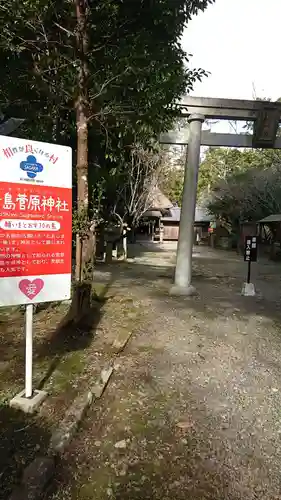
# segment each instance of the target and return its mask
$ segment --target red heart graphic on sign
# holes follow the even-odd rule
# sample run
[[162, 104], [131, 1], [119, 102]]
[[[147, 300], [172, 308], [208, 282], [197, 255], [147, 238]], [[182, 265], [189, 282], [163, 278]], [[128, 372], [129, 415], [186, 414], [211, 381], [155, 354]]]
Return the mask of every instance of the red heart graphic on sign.
[[31, 281], [27, 279], [24, 279], [19, 282], [19, 287], [20, 291], [30, 299], [32, 299], [41, 291], [44, 286], [44, 282], [41, 278], [37, 278]]

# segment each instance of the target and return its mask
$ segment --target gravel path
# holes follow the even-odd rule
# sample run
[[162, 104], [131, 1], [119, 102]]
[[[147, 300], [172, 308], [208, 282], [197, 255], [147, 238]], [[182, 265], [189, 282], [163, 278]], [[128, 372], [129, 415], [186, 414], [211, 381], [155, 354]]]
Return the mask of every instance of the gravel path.
[[246, 266], [235, 254], [198, 249], [194, 266], [194, 283], [200, 293], [199, 297], [190, 299], [171, 298], [168, 293], [174, 264], [174, 251], [165, 247], [158, 252], [142, 249], [135, 263], [122, 268], [114, 266], [107, 272], [99, 273], [105, 279], [113, 275], [115, 280], [113, 287], [132, 297], [142, 308], [142, 320], [128, 347], [119, 360], [115, 376], [98, 408], [93, 408], [88, 415], [83, 426], [64, 459], [52, 499], [87, 500], [123, 499], [138, 500], [150, 499], [274, 500], [281, 499], [280, 463], [281, 459], [281, 379], [280, 266], [262, 261], [254, 269], [254, 278], [259, 294], [254, 298], [241, 297], [240, 293]]

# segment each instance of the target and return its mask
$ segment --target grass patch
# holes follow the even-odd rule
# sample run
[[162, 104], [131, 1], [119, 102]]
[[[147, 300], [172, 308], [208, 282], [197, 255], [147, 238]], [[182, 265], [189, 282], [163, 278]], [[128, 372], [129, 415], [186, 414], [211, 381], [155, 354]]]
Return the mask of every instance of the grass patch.
[[65, 391], [70, 386], [77, 385], [77, 378], [83, 371], [85, 367], [86, 363], [86, 356], [81, 352], [74, 352], [70, 353], [61, 359], [56, 369], [51, 377], [49, 382], [47, 388], [51, 387], [53, 392], [58, 392]]

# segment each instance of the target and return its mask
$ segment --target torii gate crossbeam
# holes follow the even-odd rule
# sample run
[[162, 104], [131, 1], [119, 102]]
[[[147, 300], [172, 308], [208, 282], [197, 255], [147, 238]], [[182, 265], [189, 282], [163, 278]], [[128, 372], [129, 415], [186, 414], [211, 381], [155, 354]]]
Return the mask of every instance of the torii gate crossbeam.
[[[201, 146], [216, 147], [222, 146], [224, 147], [247, 148], [253, 148], [253, 136], [249, 134], [215, 133], [211, 133], [203, 130], [201, 134]], [[178, 138], [178, 134], [173, 132], [169, 132], [169, 134], [163, 134], [161, 137], [160, 142], [166, 144], [176, 145], [180, 145], [184, 146], [188, 145], [189, 139], [188, 133], [185, 137]], [[281, 149], [281, 138], [277, 137], [274, 144], [274, 149]]]

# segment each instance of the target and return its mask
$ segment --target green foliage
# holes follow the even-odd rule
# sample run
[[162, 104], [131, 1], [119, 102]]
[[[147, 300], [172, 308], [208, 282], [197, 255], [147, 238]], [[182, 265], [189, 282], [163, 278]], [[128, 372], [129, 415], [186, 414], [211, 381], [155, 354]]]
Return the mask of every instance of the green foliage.
[[[102, 204], [94, 202], [92, 209], [105, 212], [104, 208], [113, 204], [117, 184], [123, 182], [130, 163], [130, 147], [134, 144], [141, 144], [144, 149], [149, 149], [159, 133], [170, 128], [175, 117], [176, 103], [183, 94], [191, 90], [195, 81], [207, 75], [202, 69], [192, 70], [188, 67], [189, 61], [180, 44], [180, 38], [189, 19], [200, 10], [205, 9], [212, 0], [138, 0], [89, 0], [87, 14], [87, 34], [89, 49], [85, 55], [89, 70], [87, 84], [90, 103], [88, 112], [89, 134], [89, 190], [101, 185], [103, 194], [107, 198]], [[74, 2], [69, 0], [6, 0], [0, 7], [0, 47], [1, 83], [0, 108], [8, 115], [27, 118], [26, 124], [20, 131], [21, 136], [44, 141], [55, 142], [73, 147], [74, 161], [76, 157], [76, 127], [75, 104], [78, 95], [77, 76], [81, 55], [76, 46], [76, 15]], [[82, 221], [88, 214], [80, 214], [73, 228], [81, 234], [85, 231]]]
[[86, 238], [88, 236], [91, 224], [89, 217], [89, 214], [87, 209], [80, 210], [74, 209], [73, 214], [72, 225], [72, 229], [73, 235], [77, 235], [78, 234], [82, 240]]
[[73, 235], [78, 235], [83, 240], [87, 238], [92, 224], [96, 226], [103, 222], [104, 207], [105, 195], [105, 181], [103, 180], [97, 183], [96, 183], [93, 189], [91, 198], [90, 199], [89, 207], [78, 210], [75, 202], [74, 205], [72, 220], [72, 229]]
[[[90, 115], [102, 125], [109, 124], [109, 116], [116, 116], [120, 111], [129, 110], [135, 124], [141, 114], [142, 124], [150, 124], [157, 133], [157, 126], [162, 128], [163, 114], [163, 107], [170, 109], [186, 89], [192, 89], [193, 83], [206, 73], [202, 70], [189, 70], [184, 63], [186, 56], [179, 43], [179, 38], [190, 15], [207, 6], [208, 0], [177, 1], [171, 0], [159, 0], [152, 3], [148, 0], [139, 2], [109, 0], [89, 1], [89, 11], [87, 23], [90, 49], [87, 58], [89, 66], [89, 95], [91, 103]], [[6, 70], [2, 77], [7, 84], [2, 95], [1, 106], [13, 105], [19, 113], [26, 113], [28, 107], [30, 111], [45, 112], [46, 119], [53, 107], [66, 110], [72, 109], [77, 93], [76, 76], [79, 57], [75, 45], [75, 14], [74, 5], [71, 1], [51, 2], [44, 0], [27, 0], [23, 2], [8, 0], [0, 8], [0, 45], [2, 62], [7, 62], [1, 66]]]
[[206, 193], [211, 191], [218, 181], [228, 179], [232, 174], [247, 171], [250, 167], [263, 168], [272, 164], [272, 154], [265, 150], [262, 151], [249, 149], [247, 150], [224, 148], [209, 148], [203, 161], [200, 166], [198, 182], [198, 191], [199, 195], [205, 195]]
[[[248, 150], [242, 151], [225, 149], [209, 151], [205, 160], [202, 183], [205, 190], [206, 182], [210, 185], [208, 207], [211, 212], [223, 221], [235, 226], [244, 221], [256, 221], [269, 215], [281, 212], [281, 152], [274, 150]], [[221, 160], [216, 163], [214, 159]]]
[[185, 167], [181, 166], [177, 168], [166, 167], [165, 174], [161, 183], [159, 187], [165, 196], [173, 203], [175, 203], [179, 206], [181, 206], [184, 178], [184, 168]]

